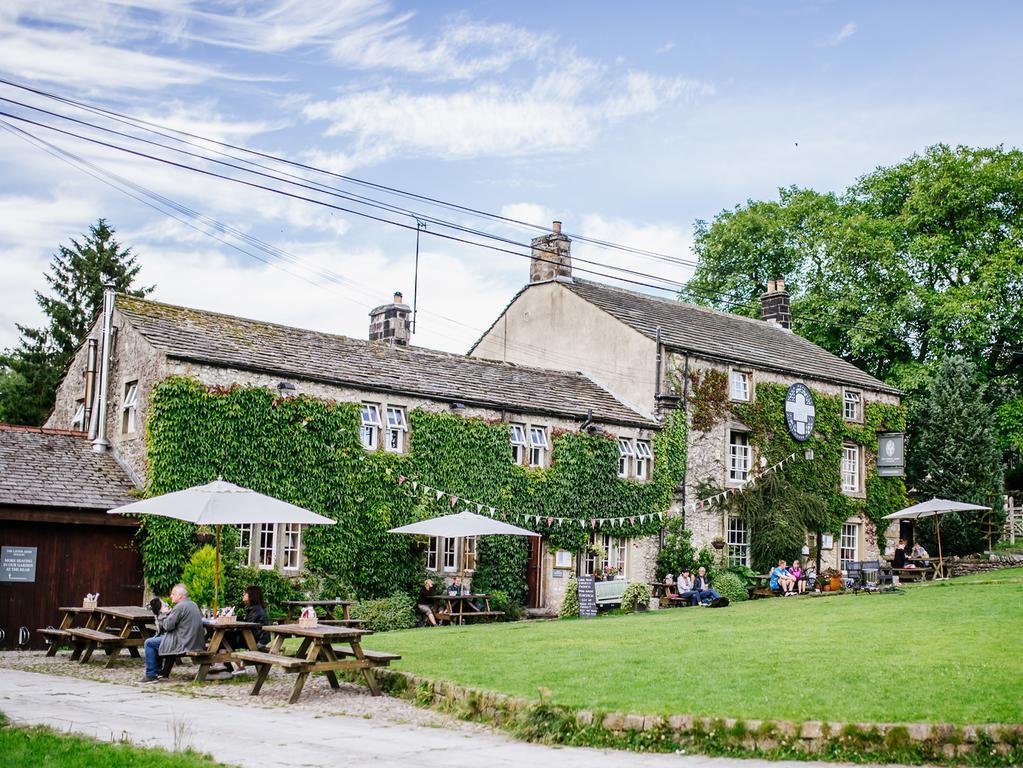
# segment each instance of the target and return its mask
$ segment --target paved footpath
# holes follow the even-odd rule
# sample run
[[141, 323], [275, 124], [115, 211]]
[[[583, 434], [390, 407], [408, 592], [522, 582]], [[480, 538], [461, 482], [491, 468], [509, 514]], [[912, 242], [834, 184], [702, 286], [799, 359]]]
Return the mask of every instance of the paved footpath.
[[532, 768], [638, 768], [670, 766], [674, 768], [837, 768], [836, 764], [799, 762], [784, 763], [664, 754], [645, 754], [577, 748], [559, 748], [519, 742], [498, 732], [462, 732], [347, 716], [315, 716], [286, 708], [253, 706], [159, 691], [159, 685], [142, 688], [2, 668], [0, 672], [0, 710], [16, 724], [45, 725], [61, 731], [71, 731], [109, 741], [128, 740], [138, 744], [172, 749], [195, 748], [226, 764], [258, 768], [300, 768], [349, 764], [386, 767], [501, 768], [516, 766]]

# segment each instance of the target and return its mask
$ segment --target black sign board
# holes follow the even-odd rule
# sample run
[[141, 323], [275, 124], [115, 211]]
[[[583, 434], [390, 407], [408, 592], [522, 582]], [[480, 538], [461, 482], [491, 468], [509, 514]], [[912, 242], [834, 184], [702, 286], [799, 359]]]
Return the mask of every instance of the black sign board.
[[578, 590], [579, 612], [581, 617], [595, 617], [597, 614], [597, 609], [594, 582], [593, 576], [580, 576], [578, 580]]
[[905, 438], [904, 433], [881, 433], [878, 437], [878, 448], [876, 465], [878, 476], [904, 476], [904, 446]]
[[37, 547], [26, 547], [4, 546], [0, 548], [0, 582], [35, 582]]

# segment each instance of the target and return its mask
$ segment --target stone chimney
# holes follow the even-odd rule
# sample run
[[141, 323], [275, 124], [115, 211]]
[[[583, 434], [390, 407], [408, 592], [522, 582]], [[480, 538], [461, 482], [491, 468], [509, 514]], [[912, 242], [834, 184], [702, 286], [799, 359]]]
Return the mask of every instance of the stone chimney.
[[790, 295], [786, 289], [784, 279], [779, 278], [775, 280], [768, 280], [766, 292], [761, 296], [762, 310], [762, 320], [778, 325], [786, 329], [791, 329]]
[[570, 246], [572, 241], [561, 233], [561, 221], [553, 221], [551, 234], [533, 238], [531, 242], [530, 283], [534, 283], [551, 280], [557, 278], [572, 278]]
[[370, 314], [369, 341], [385, 341], [391, 344], [404, 346], [409, 344], [411, 331], [410, 326], [411, 308], [403, 302], [403, 296], [401, 292], [395, 292], [392, 303], [379, 306], [373, 309]]

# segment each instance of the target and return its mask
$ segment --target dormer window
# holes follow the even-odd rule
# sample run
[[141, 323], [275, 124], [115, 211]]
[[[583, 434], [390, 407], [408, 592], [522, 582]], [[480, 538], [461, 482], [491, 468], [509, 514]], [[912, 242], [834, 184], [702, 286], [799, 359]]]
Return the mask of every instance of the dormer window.
[[71, 429], [78, 431], [85, 431], [85, 410], [84, 399], [78, 399], [76, 409], [71, 424]]
[[547, 431], [544, 427], [530, 426], [530, 442], [529, 465], [532, 467], [543, 467], [546, 463], [545, 459], [548, 449]]
[[134, 381], [125, 384], [125, 392], [122, 404], [122, 433], [127, 434], [137, 432], [138, 385], [138, 381]]
[[861, 395], [858, 391], [845, 390], [843, 397], [843, 416], [846, 421], [855, 422], [860, 422], [862, 419], [862, 408]]
[[747, 402], [750, 400], [751, 385], [751, 373], [739, 370], [732, 370], [730, 374], [730, 399], [734, 401]]
[[653, 457], [650, 443], [647, 441], [637, 440], [635, 445], [636, 449], [635, 464], [635, 478], [642, 480], [646, 480], [650, 478], [652, 467]]
[[512, 459], [514, 464], [523, 464], [524, 462], [526, 447], [525, 426], [521, 424], [510, 424], [510, 438], [512, 450]]
[[379, 444], [379, 432], [381, 424], [379, 405], [368, 403], [362, 403], [361, 416], [360, 439], [363, 447], [369, 450], [375, 450]]
[[618, 475], [622, 478], [628, 478], [630, 475], [631, 462], [635, 454], [630, 440], [622, 438], [618, 440], [620, 457], [619, 462], [619, 470]]
[[385, 449], [390, 452], [397, 453], [404, 453], [405, 449], [406, 436], [408, 429], [405, 417], [405, 412], [403, 408], [395, 407], [387, 407], [387, 436], [385, 445]]

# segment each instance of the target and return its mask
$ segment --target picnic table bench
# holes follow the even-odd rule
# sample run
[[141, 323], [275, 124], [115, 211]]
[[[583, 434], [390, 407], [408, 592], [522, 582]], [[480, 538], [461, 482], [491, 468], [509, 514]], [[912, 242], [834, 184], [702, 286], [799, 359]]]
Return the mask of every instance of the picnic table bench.
[[434, 612], [438, 621], [447, 621], [451, 623], [461, 625], [468, 619], [479, 618], [490, 620], [498, 616], [504, 615], [504, 612], [491, 610], [489, 603], [489, 594], [463, 594], [457, 595], [441, 594], [431, 596], [430, 601], [441, 604]]
[[[61, 646], [69, 646], [72, 650], [71, 660], [76, 660], [80, 657], [84, 644], [70, 633], [72, 629], [85, 628], [94, 629], [98, 621], [98, 614], [96, 608], [86, 608], [79, 606], [58, 607], [62, 619], [57, 628], [49, 627], [38, 630], [40, 634], [47, 638], [49, 645], [46, 656], [51, 657], [55, 656]], [[83, 626], [77, 626], [76, 622], [84, 620]]]
[[750, 599], [777, 597], [781, 593], [771, 589], [770, 584], [770, 574], [754, 574], [753, 577], [756, 581], [754, 585], [748, 588], [748, 594]]
[[[232, 658], [257, 665], [258, 673], [250, 695], [258, 695], [272, 667], [277, 666], [286, 672], [296, 672], [297, 676], [288, 703], [297, 701], [309, 675], [318, 672], [324, 673], [332, 689], [340, 688], [336, 673], [340, 670], [361, 670], [373, 696], [379, 696], [381, 692], [373, 671], [375, 667], [387, 665], [394, 658], [393, 654], [372, 653], [361, 650], [360, 636], [372, 633], [365, 629], [329, 625], [301, 626], [297, 624], [282, 624], [263, 627], [273, 636], [268, 652], [244, 651], [233, 653]], [[292, 657], [283, 652], [284, 640], [297, 637], [302, 639], [300, 647]], [[348, 642], [348, 648], [342, 648], [340, 656], [333, 646], [334, 642]]]
[[[144, 642], [149, 633], [145, 628], [147, 620], [151, 620], [152, 614], [149, 609], [137, 606], [107, 606], [95, 608], [99, 618], [95, 627], [75, 628], [68, 630], [72, 638], [82, 642], [83, 646], [79, 661], [84, 664], [90, 661], [93, 653], [98, 647], [102, 647], [107, 656], [106, 667], [111, 667], [122, 649], [128, 649], [130, 657], [140, 658], [138, 649]], [[121, 625], [118, 629], [115, 625], [119, 621]]]
[[207, 643], [204, 649], [189, 651], [183, 654], [199, 665], [194, 682], [204, 682], [212, 664], [223, 663], [229, 669], [233, 668], [231, 663], [234, 659], [235, 650], [231, 645], [228, 637], [229, 633], [239, 632], [248, 651], [257, 652], [257, 646], [254, 633], [263, 627], [260, 623], [237, 621], [233, 622], [213, 621], [204, 621], [203, 625], [207, 635]]
[[[286, 624], [291, 624], [296, 621], [301, 608], [312, 607], [316, 610], [319, 623], [340, 626], [361, 626], [365, 624], [364, 620], [352, 618], [350, 612], [352, 601], [339, 599], [311, 600], [313, 599], [285, 601], [281, 604], [288, 607], [287, 617], [279, 623]], [[339, 606], [342, 610], [342, 619], [336, 618], [336, 610]]]

